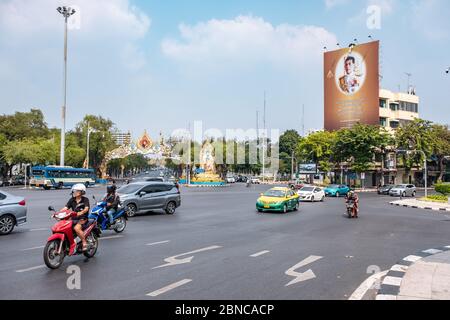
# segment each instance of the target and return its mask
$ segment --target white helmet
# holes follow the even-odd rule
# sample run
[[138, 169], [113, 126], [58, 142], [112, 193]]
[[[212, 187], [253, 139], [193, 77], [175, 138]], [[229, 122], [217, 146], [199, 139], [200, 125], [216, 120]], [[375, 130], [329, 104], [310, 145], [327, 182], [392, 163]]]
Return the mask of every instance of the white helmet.
[[73, 185], [71, 190], [73, 191], [71, 192], [78, 191], [82, 191], [80, 192], [84, 195], [86, 192], [86, 186], [83, 184], [77, 184]]

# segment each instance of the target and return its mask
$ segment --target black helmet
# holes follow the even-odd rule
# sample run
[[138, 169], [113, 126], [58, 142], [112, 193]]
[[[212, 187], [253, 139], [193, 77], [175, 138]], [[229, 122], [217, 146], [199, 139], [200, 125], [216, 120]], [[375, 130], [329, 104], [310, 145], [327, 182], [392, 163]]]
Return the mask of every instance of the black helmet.
[[110, 185], [112, 186], [108, 186], [107, 189], [107, 193], [114, 193], [116, 190], [116, 186], [114, 185]]

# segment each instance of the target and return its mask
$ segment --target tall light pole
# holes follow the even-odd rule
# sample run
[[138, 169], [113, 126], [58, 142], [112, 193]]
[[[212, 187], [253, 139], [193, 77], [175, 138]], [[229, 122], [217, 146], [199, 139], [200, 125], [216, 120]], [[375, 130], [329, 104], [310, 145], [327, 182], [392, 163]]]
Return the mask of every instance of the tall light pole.
[[64, 86], [63, 84], [64, 90], [64, 94], [62, 110], [62, 121], [61, 136], [60, 159], [60, 166], [63, 167], [65, 162], [65, 130], [66, 107], [67, 97], [67, 38], [68, 22], [68, 18], [74, 14], [75, 14], [75, 10], [70, 7], [58, 7], [57, 10], [60, 14], [62, 14], [65, 20], [64, 43]]
[[87, 143], [86, 158], [87, 168], [85, 169], [89, 169], [89, 161], [90, 143], [90, 134], [96, 131], [96, 130], [90, 128], [89, 124], [88, 122], [87, 131]]

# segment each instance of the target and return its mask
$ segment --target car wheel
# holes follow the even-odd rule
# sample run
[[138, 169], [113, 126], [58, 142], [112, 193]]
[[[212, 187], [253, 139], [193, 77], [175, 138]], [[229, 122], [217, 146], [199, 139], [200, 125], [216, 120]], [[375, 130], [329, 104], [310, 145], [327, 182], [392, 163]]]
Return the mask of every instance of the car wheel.
[[416, 192], [415, 190], [412, 194], [412, 197], [416, 197]]
[[283, 213], [286, 214], [288, 210], [287, 204], [285, 204], [283, 208]]
[[311, 202], [315, 202], [315, 197], [313, 195], [311, 198]]
[[43, 189], [46, 190], [50, 190], [51, 188], [47, 186], [43, 186]]
[[167, 214], [172, 215], [174, 214], [176, 210], [176, 206], [175, 202], [172, 201], [168, 203], [165, 210]]
[[259, 213], [262, 213], [264, 211], [261, 209], [257, 209], [258, 214]]
[[406, 197], [406, 192], [403, 192], [402, 197]]
[[323, 202], [325, 201], [325, 196], [323, 196], [320, 201]]
[[295, 206], [294, 211], [298, 211], [299, 209], [299, 202], [297, 202]]
[[129, 217], [133, 217], [135, 216], [137, 212], [137, 208], [135, 204], [128, 204], [127, 207], [127, 216]]
[[6, 235], [12, 232], [14, 228], [15, 224], [15, 220], [13, 216], [9, 215], [5, 215], [1, 217], [0, 218], [0, 235]]

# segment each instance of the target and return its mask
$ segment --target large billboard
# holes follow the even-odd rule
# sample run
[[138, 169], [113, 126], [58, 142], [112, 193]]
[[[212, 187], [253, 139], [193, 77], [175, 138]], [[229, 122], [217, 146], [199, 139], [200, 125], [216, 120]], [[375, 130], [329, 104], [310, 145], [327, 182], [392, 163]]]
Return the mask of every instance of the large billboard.
[[343, 49], [324, 53], [324, 128], [328, 131], [332, 131], [350, 127], [357, 123], [375, 125], [379, 125], [379, 41], [375, 41], [366, 44], [358, 45]]

